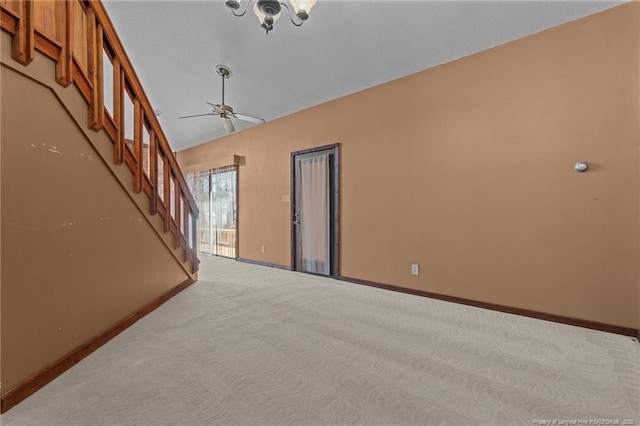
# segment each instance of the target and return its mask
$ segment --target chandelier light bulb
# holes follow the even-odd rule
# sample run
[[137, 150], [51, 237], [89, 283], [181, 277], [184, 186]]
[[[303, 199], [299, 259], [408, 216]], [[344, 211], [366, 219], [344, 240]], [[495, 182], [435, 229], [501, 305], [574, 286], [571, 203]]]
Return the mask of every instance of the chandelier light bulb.
[[239, 8], [241, 0], [226, 0], [225, 5], [226, 3], [226, 6], [234, 10], [236, 10]]
[[304, 20], [308, 19], [310, 11], [314, 7], [318, 0], [289, 0], [289, 2], [294, 9], [296, 15], [299, 19]]
[[267, 33], [273, 29], [273, 23], [279, 19], [281, 15], [281, 11], [274, 15], [268, 14], [263, 13], [259, 7], [259, 3], [255, 3], [253, 9], [254, 13], [258, 19], [262, 27], [266, 29]]

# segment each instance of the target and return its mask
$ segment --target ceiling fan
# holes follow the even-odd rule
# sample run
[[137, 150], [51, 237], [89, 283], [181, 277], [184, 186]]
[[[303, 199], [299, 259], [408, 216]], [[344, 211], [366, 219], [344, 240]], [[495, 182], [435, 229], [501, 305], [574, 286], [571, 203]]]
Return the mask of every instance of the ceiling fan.
[[206, 103], [213, 108], [213, 111], [205, 114], [201, 114], [177, 117], [180, 119], [214, 115], [212, 116], [219, 116], [225, 129], [228, 133], [235, 131], [235, 128], [230, 118], [234, 118], [256, 124], [266, 123], [264, 119], [244, 114], [236, 113], [231, 106], [225, 104], [225, 80], [231, 77], [231, 72], [229, 68], [223, 65], [217, 65], [216, 70], [222, 79], [222, 100], [221, 104]]

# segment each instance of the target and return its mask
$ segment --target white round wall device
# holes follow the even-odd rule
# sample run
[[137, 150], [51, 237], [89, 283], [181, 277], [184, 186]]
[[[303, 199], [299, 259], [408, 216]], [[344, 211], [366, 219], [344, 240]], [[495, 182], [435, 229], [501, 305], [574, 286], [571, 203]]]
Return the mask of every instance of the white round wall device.
[[583, 172], [587, 171], [588, 167], [588, 163], [584, 162], [579, 162], [574, 165], [574, 167], [575, 171], [579, 172]]

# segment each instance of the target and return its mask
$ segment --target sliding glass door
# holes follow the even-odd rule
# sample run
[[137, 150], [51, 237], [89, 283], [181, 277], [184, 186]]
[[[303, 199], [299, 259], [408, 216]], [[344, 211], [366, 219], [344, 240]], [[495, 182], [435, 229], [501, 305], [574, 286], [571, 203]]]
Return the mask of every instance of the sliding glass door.
[[197, 223], [198, 251], [202, 253], [232, 258], [237, 258], [237, 167], [234, 165], [188, 174], [187, 180], [200, 212]]

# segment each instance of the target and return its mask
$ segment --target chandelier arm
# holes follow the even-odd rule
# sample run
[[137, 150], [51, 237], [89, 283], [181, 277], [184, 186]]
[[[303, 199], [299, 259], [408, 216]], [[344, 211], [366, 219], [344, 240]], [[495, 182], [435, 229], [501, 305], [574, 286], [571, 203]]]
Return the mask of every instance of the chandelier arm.
[[232, 8], [232, 14], [237, 17], [241, 17], [245, 15], [249, 7], [249, 6], [253, 0], [249, 0], [246, 4], [244, 11], [240, 14], [237, 14]]
[[305, 22], [302, 20], [301, 19], [299, 23], [294, 22], [293, 15], [292, 16], [291, 10], [286, 3], [282, 2], [279, 3], [286, 8], [288, 12], [288, 14], [293, 25], [299, 27]]

